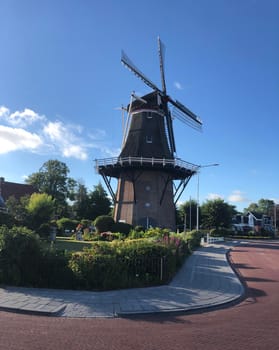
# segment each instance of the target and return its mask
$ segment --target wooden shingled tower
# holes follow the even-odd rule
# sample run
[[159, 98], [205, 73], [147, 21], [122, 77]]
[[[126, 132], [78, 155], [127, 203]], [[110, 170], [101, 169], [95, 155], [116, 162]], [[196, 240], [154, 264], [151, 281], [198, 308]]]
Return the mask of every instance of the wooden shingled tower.
[[[198, 171], [198, 166], [176, 158], [176, 149], [172, 123], [175, 118], [197, 129], [201, 129], [202, 123], [200, 119], [180, 102], [167, 95], [164, 71], [163, 48], [162, 41], [158, 37], [158, 47], [161, 77], [162, 89], [159, 88], [136, 67], [123, 51], [121, 62], [153, 90], [150, 94], [140, 97], [132, 93], [130, 102], [127, 108], [127, 117], [121, 152], [119, 156], [115, 158], [102, 159], [96, 160], [97, 173], [101, 174], [115, 203], [114, 214], [114, 220], [128, 223], [134, 226], [140, 225], [144, 227], [162, 227], [174, 230], [176, 226], [175, 215], [175, 205], [190, 179]], [[118, 182], [116, 193], [114, 192], [111, 183], [111, 178], [117, 178]], [[172, 113], [168, 107], [172, 107]]]

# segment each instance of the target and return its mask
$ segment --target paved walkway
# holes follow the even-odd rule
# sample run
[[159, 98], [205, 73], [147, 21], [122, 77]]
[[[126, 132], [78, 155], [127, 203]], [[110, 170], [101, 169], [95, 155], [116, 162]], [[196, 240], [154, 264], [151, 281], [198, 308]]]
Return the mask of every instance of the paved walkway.
[[227, 261], [226, 254], [231, 247], [231, 243], [220, 243], [197, 249], [186, 261], [181, 269], [169, 285], [154, 287], [101, 292], [43, 289], [10, 287], [0, 288], [0, 310], [64, 317], [116, 317], [135, 314], [175, 312], [202, 309], [225, 304], [236, 300], [244, 294], [244, 288]]

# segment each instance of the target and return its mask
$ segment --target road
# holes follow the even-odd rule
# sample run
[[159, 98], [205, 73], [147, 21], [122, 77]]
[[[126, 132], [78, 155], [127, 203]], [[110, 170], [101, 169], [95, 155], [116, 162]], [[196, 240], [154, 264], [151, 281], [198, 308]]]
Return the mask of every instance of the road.
[[22, 315], [2, 312], [0, 314], [0, 349], [7, 350], [64, 349], [68, 350], [107, 349], [123, 350], [144, 349], [152, 350], [159, 349], [184, 349], [188, 350], [197, 349], [209, 350], [228, 349], [279, 350], [279, 344], [278, 336], [279, 320], [279, 242], [251, 242], [234, 248], [230, 255], [231, 260], [247, 286], [247, 294], [245, 299], [237, 305], [222, 309], [197, 314], [158, 316], [144, 316], [127, 319], [76, 319], [54, 318]]

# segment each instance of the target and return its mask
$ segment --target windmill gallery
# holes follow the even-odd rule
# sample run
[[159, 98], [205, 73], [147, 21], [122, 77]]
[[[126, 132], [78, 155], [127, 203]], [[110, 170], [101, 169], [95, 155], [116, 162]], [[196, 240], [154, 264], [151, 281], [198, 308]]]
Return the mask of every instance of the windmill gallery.
[[[114, 220], [128, 223], [134, 226], [139, 225], [147, 228], [151, 226], [175, 229], [175, 205], [192, 176], [198, 171], [199, 166], [176, 158], [176, 149], [172, 123], [174, 118], [196, 129], [201, 129], [202, 123], [200, 119], [180, 102], [167, 95], [164, 70], [163, 45], [158, 37], [158, 48], [162, 88], [160, 89], [137, 68], [123, 51], [121, 62], [140, 79], [154, 91], [140, 97], [132, 93], [130, 102], [127, 108], [127, 118], [121, 152], [117, 158], [96, 159], [96, 170], [103, 178], [113, 199], [115, 207], [114, 212]], [[113, 177], [118, 180], [116, 192], [114, 192], [110, 182]], [[172, 112], [168, 108], [172, 106]]]

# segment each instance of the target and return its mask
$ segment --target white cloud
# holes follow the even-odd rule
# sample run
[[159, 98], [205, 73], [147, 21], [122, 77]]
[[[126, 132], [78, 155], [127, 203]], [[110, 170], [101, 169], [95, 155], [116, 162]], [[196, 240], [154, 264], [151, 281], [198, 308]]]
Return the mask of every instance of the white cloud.
[[0, 120], [1, 118], [6, 119], [8, 117], [10, 112], [9, 109], [4, 106], [0, 106]]
[[82, 146], [74, 145], [66, 145], [63, 149], [63, 155], [68, 158], [73, 157], [78, 159], [85, 160], [88, 158], [88, 154], [87, 153], [83, 148]]
[[42, 140], [39, 135], [27, 131], [23, 129], [17, 128], [13, 128], [5, 126], [0, 125], [0, 143], [1, 145], [0, 150], [0, 154], [3, 154], [18, 150], [27, 150], [34, 151], [39, 148], [42, 144]]
[[105, 130], [95, 129], [94, 132], [92, 132], [88, 135], [91, 139], [95, 141], [96, 140], [103, 140], [107, 135]]
[[43, 115], [41, 115], [30, 109], [26, 108], [22, 111], [11, 112], [6, 106], [0, 106], [0, 154], [8, 153], [13, 151], [22, 150], [33, 152], [40, 154], [59, 155], [63, 157], [84, 160], [88, 159], [89, 151], [96, 150], [100, 157], [112, 157], [118, 155], [120, 150], [110, 147], [105, 131], [99, 129], [93, 130], [87, 130], [82, 126], [78, 124], [69, 124], [58, 120], [52, 121]]
[[10, 110], [4, 106], [0, 106], [0, 118], [1, 118], [9, 125], [20, 127], [24, 128], [25, 127], [34, 123], [38, 121], [41, 121], [45, 119], [45, 117], [40, 115], [32, 110], [27, 108], [22, 111], [15, 111], [14, 113], [10, 113]]
[[90, 147], [99, 151], [105, 157], [114, 157], [118, 156], [120, 152], [120, 148], [113, 148], [108, 146], [106, 141], [108, 138], [107, 134], [105, 130], [96, 129], [88, 135], [91, 140]]
[[223, 199], [223, 197], [221, 195], [213, 193], [210, 193], [207, 195], [207, 199], [210, 200]]
[[86, 148], [88, 148], [83, 143], [72, 130], [72, 129], [80, 133], [82, 130], [80, 126], [75, 127], [72, 125], [68, 126], [59, 121], [54, 122], [48, 122], [44, 127], [43, 131], [46, 137], [50, 139], [56, 146], [61, 152], [63, 156], [69, 158], [71, 157], [83, 160], [87, 160], [88, 156]]
[[234, 190], [231, 195], [228, 196], [228, 201], [235, 203], [246, 202], [247, 202], [250, 200], [246, 198], [245, 193], [244, 193], [239, 190]]
[[179, 82], [175, 81], [174, 83], [174, 87], [179, 90], [183, 90], [183, 88], [181, 84]]
[[64, 137], [67, 137], [67, 133], [65, 128], [61, 122], [55, 121], [57, 122], [49, 122], [44, 126], [43, 130], [46, 135], [52, 140], [55, 141], [63, 141]]

